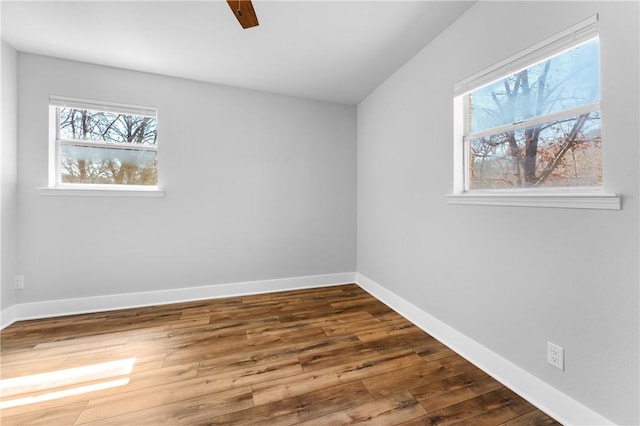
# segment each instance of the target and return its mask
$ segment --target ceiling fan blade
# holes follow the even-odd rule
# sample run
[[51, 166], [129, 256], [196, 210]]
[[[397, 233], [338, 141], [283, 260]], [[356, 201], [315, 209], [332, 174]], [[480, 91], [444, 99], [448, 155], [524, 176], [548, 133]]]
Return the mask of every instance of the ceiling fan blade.
[[227, 0], [227, 2], [242, 27], [245, 29], [252, 27], [258, 26], [259, 24], [255, 11], [252, 4], [250, 0]]

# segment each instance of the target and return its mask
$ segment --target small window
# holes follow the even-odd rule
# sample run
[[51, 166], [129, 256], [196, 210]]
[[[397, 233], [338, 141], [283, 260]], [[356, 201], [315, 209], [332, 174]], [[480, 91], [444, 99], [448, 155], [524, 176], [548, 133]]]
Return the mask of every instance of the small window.
[[118, 188], [156, 189], [158, 184], [157, 159], [157, 124], [156, 113], [154, 109], [63, 98], [51, 97], [50, 110], [52, 141], [50, 160], [50, 187], [72, 187], [113, 189]]
[[455, 106], [463, 110], [457, 115], [458, 141], [462, 146], [458, 171], [463, 176], [456, 178], [463, 192], [503, 190], [541, 190], [553, 188], [588, 189], [602, 188], [603, 184], [600, 97], [600, 69], [599, 44], [595, 24], [583, 25], [537, 46], [524, 54], [481, 73], [481, 77], [463, 84], [464, 92], [456, 97]]

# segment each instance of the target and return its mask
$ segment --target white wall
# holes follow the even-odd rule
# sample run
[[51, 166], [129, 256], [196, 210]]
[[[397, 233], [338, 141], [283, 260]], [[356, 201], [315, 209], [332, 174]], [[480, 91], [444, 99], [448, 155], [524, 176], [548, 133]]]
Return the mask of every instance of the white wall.
[[[639, 230], [638, 115], [639, 10], [638, 2], [478, 2], [358, 106], [358, 272], [403, 298], [607, 418], [622, 424], [639, 424]], [[453, 84], [596, 13], [600, 13], [603, 137], [606, 188], [623, 195], [623, 210], [611, 211], [447, 205], [444, 196], [452, 191], [453, 163], [452, 100]], [[559, 371], [544, 362], [547, 340], [565, 347], [566, 372]]]
[[[195, 286], [355, 271], [356, 163], [355, 107], [311, 101], [73, 62], [21, 53], [18, 60], [19, 86], [18, 90], [20, 150], [18, 166], [20, 214], [18, 251], [21, 271], [25, 276], [25, 289], [16, 296], [19, 303], [158, 290]], [[158, 107], [160, 185], [166, 192], [164, 198], [51, 197], [39, 195], [38, 187], [47, 186], [47, 127], [49, 94]]]
[[[0, 115], [1, 119], [0, 166], [0, 238], [1, 242], [0, 253], [0, 310], [4, 311], [14, 305], [15, 301], [13, 286], [14, 275], [16, 274], [17, 226], [17, 52], [2, 40], [1, 53], [1, 62]], [[4, 324], [1, 318], [0, 324]]]

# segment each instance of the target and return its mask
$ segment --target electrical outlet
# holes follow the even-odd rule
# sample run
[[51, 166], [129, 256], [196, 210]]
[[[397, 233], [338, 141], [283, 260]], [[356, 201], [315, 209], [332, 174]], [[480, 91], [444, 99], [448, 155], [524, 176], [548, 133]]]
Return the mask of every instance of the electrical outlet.
[[547, 345], [547, 362], [560, 370], [564, 371], [564, 349], [558, 345], [548, 342]]
[[24, 289], [24, 276], [22, 275], [16, 275], [14, 278], [14, 289], [17, 290]]

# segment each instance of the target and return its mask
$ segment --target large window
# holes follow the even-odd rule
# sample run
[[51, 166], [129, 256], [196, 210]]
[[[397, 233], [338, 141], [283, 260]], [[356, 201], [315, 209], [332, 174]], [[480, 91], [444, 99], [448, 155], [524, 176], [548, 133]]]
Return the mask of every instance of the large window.
[[67, 188], [71, 187], [90, 188], [156, 188], [158, 183], [157, 160], [157, 122], [155, 109], [55, 97], [51, 96], [50, 113], [52, 141], [50, 160], [50, 187]]
[[466, 190], [546, 187], [602, 187], [602, 154], [599, 76], [599, 41], [595, 38], [468, 93], [464, 96], [466, 130], [464, 135], [466, 183]]
[[456, 85], [455, 109], [456, 161], [455, 193], [518, 193], [522, 191], [542, 193], [560, 188], [573, 191], [578, 189], [591, 191], [603, 188], [603, 173], [600, 102], [600, 62], [597, 17], [593, 17], [519, 54], [483, 71]]

